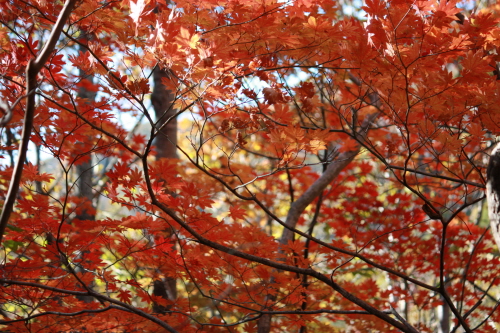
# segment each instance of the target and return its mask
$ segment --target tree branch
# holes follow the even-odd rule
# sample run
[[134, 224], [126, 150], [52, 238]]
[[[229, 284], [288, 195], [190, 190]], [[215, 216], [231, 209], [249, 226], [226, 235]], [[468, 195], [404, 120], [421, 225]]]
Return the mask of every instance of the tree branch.
[[113, 308], [120, 310], [133, 313], [149, 320], [155, 323], [164, 328], [168, 331], [172, 333], [177, 333], [179, 332], [163, 321], [156, 317], [132, 306], [126, 303], [119, 301], [107, 296], [91, 291], [85, 292], [70, 290], [62, 289], [41, 284], [32, 282], [27, 282], [4, 279], [0, 279], [0, 284], [6, 284], [15, 285], [38, 288], [64, 294], [68, 294], [76, 296], [92, 296], [101, 300], [117, 305]]
[[[200, 243], [222, 252], [247, 260], [259, 263], [277, 269], [307, 275], [313, 277], [329, 286], [351, 302], [359, 306], [371, 314], [379, 318], [404, 332], [411, 333], [415, 333], [401, 322], [393, 318], [383, 311], [379, 310], [363, 300], [350, 293], [335, 282], [329, 277], [316, 271], [311, 268], [302, 268], [274, 261], [231, 248], [210, 240], [204, 237], [177, 215], [175, 211], [166, 206], [157, 199], [150, 180], [147, 164], [147, 156], [143, 156], [143, 170], [145, 177], [147, 188], [153, 204], [165, 213], [189, 233]], [[369, 117], [374, 117], [377, 115], [373, 115]]]
[[[353, 150], [345, 152], [339, 155], [334, 162], [330, 163], [324, 173], [292, 204], [288, 212], [285, 224], [291, 228], [295, 228], [301, 215], [308, 205], [312, 203], [319, 195], [340, 173], [355, 157], [360, 151], [362, 145], [357, 145], [357, 147]], [[367, 116], [364, 120], [358, 133], [358, 141], [363, 141], [366, 136], [369, 127], [378, 115], [378, 113], [374, 113]], [[285, 228], [280, 239], [280, 244], [286, 244], [293, 239], [294, 232], [292, 230]]]
[[67, 0], [50, 35], [48, 41], [35, 59], [30, 60], [26, 69], [26, 76], [27, 84], [26, 88], [27, 96], [26, 108], [21, 143], [19, 149], [18, 157], [11, 179], [8, 192], [2, 211], [0, 218], [0, 244], [1, 244], [9, 219], [14, 207], [25, 162], [32, 129], [35, 110], [35, 96], [34, 92], [37, 87], [37, 75], [43, 67], [54, 49], [65, 24], [68, 19], [76, 1], [77, 0]]

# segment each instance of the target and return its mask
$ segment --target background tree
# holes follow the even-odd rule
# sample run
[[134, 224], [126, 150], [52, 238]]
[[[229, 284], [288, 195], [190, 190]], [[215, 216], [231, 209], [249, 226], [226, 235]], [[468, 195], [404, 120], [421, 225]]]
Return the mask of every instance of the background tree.
[[[154, 142], [157, 152], [157, 158], [177, 159], [177, 122], [176, 111], [174, 107], [174, 92], [170, 90], [164, 85], [163, 81], [169, 81], [170, 77], [167, 70], [161, 69], [160, 64], [157, 64], [153, 71], [153, 76], [154, 88], [151, 95], [151, 101], [154, 108], [156, 120], [155, 126], [157, 130]], [[162, 296], [166, 299], [174, 300], [177, 298], [176, 285], [176, 278], [165, 278], [154, 282], [154, 286], [153, 295]], [[156, 304], [156, 312], [162, 311], [160, 306]], [[169, 227], [168, 234], [173, 234]], [[156, 11], [161, 11], [161, 8]]]
[[488, 214], [490, 221], [491, 231], [497, 245], [498, 247], [500, 243], [500, 220], [499, 207], [500, 209], [499, 196], [500, 192], [499, 183], [500, 170], [499, 169], [500, 162], [499, 149], [498, 142], [491, 152], [491, 154], [488, 165], [487, 172], [487, 178], [486, 193], [488, 201]]
[[[498, 256], [483, 212], [487, 149], [500, 128], [497, 72], [498, 18], [495, 4], [469, 12], [457, 1], [366, 1], [363, 15], [343, 16], [344, 3], [326, 0], [281, 2], [231, 1], [184, 1], [169, 5], [153, 1], [72, 2], [10, 1], [0, 2], [1, 84], [4, 149], [18, 158], [14, 165], [4, 164], [1, 169], [3, 271], [0, 278], [3, 324], [11, 331], [190, 331], [330, 332], [335, 331], [498, 332]], [[80, 157], [93, 154], [96, 158], [92, 183], [100, 202], [94, 218], [79, 219], [89, 208], [71, 177]], [[58, 163], [42, 170], [27, 162], [29, 141]], [[82, 100], [82, 88], [95, 90], [95, 98]], [[178, 284], [170, 292], [157, 286], [165, 281]], [[82, 31], [93, 32], [94, 40], [82, 41]], [[178, 142], [174, 124], [178, 119], [183, 126]], [[94, 78], [93, 85], [82, 79], [81, 72]], [[168, 145], [157, 143], [167, 137]], [[85, 296], [95, 301], [80, 301]]]

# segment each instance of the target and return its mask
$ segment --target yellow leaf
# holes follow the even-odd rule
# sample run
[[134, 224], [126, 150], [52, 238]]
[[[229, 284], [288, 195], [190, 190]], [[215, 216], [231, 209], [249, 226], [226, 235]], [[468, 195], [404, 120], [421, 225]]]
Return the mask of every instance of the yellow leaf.
[[320, 140], [311, 140], [309, 143], [309, 151], [314, 154], [315, 154], [320, 150], [324, 150], [328, 147], [326, 147], [324, 142]]
[[309, 16], [308, 21], [309, 26], [314, 29], [317, 27], [317, 23], [315, 17], [313, 16]]
[[190, 39], [190, 35], [189, 30], [183, 27], [181, 27], [180, 30], [180, 36], [184, 39], [188, 40]]
[[196, 49], [197, 48], [197, 44], [200, 38], [200, 36], [199, 34], [195, 34], [191, 36], [190, 40], [189, 45], [192, 49]]

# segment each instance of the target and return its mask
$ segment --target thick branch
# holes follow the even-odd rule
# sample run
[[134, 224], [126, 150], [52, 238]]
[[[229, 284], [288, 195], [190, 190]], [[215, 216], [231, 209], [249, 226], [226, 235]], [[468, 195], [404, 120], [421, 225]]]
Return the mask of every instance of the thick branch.
[[37, 87], [37, 75], [43, 67], [54, 49], [64, 26], [70, 15], [76, 0], [67, 0], [62, 10], [47, 42], [39, 54], [36, 59], [29, 61], [26, 72], [27, 87], [26, 85], [27, 96], [26, 107], [21, 142], [19, 149], [18, 157], [11, 179], [8, 192], [2, 211], [0, 218], [0, 245], [15, 203], [20, 183], [26, 157], [33, 124], [33, 120], [35, 112], [35, 96], [34, 92]]
[[[291, 205], [285, 222], [288, 227], [295, 228], [301, 215], [308, 205], [312, 203], [322, 192], [340, 173], [355, 157], [360, 152], [361, 146], [357, 144], [357, 147], [353, 150], [342, 153], [331, 163], [329, 165], [323, 174]], [[377, 112], [366, 117], [357, 136], [358, 141], [363, 141], [370, 125], [378, 115]], [[281, 237], [280, 241], [282, 244], [286, 244], [293, 239], [293, 231], [285, 228]]]

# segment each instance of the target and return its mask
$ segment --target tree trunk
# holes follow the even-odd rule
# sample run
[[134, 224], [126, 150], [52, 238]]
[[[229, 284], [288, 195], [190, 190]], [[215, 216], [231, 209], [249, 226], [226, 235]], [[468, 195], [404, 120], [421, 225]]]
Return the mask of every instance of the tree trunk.
[[443, 305], [441, 306], [442, 314], [441, 312], [440, 323], [440, 327], [441, 333], [450, 333], [450, 326], [451, 310], [449, 306], [446, 302], [443, 296], [441, 299], [443, 301]]
[[[84, 162], [78, 163], [75, 168], [76, 169], [78, 196], [93, 205], [93, 179], [94, 175], [93, 170], [92, 156], [89, 151], [89, 155]], [[80, 86], [77, 96], [78, 99], [84, 99], [86, 104], [91, 104], [95, 99], [96, 93]], [[87, 209], [83, 209], [76, 217], [77, 220], [95, 220], [95, 208], [92, 212]], [[94, 79], [93, 75], [89, 75], [80, 69], [79, 72], [79, 77], [83, 80], [87, 80], [93, 83]], [[95, 299], [90, 296], [77, 296], [77, 298], [87, 303], [90, 303]], [[80, 46], [80, 51], [85, 52], [86, 50], [84, 46]], [[81, 267], [76, 266], [76, 272], [81, 271]]]
[[177, 152], [176, 148], [177, 142], [177, 119], [175, 118], [169, 120], [170, 117], [175, 114], [175, 110], [173, 107], [174, 97], [173, 93], [162, 84], [162, 79], [169, 79], [169, 75], [167, 71], [161, 69], [157, 66], [154, 70], [153, 76], [154, 82], [154, 87], [151, 98], [156, 117], [156, 128], [160, 130], [155, 140], [155, 144], [157, 152], [157, 158], [177, 158]]
[[491, 231], [498, 248], [500, 248], [500, 143], [497, 143], [491, 153], [487, 170], [487, 177], [486, 192], [488, 207], [488, 213], [490, 221]]
[[[173, 93], [162, 84], [162, 79], [169, 79], [168, 71], [160, 69], [158, 65], [153, 71], [154, 86], [151, 98], [155, 113], [156, 119], [156, 127], [159, 131], [154, 141], [157, 152], [157, 159], [164, 158], [177, 158], [176, 146], [177, 144], [177, 118], [168, 119], [176, 112], [173, 107], [174, 97]], [[168, 277], [161, 280], [155, 280], [153, 287], [153, 294], [165, 298], [172, 300], [176, 299], [177, 295], [176, 288], [176, 279]], [[160, 305], [156, 304], [153, 307], [153, 311], [159, 313], [164, 313], [167, 309]], [[166, 231], [171, 235], [173, 230]]]
[[[78, 187], [78, 195], [92, 203], [93, 199], [92, 180], [93, 182], [93, 170], [92, 157], [91, 155], [82, 163], [78, 163], [76, 166], [76, 172], [78, 179], [77, 183]], [[85, 100], [85, 103], [90, 104], [95, 100], [96, 92], [91, 91], [81, 86], [78, 91], [77, 98]], [[95, 220], [95, 213], [85, 210], [75, 218], [82, 220]], [[89, 75], [80, 69], [79, 72], [79, 77], [83, 80], [87, 80], [93, 83], [94, 79], [93, 75]], [[86, 49], [85, 46], [80, 46], [80, 51], [85, 53]]]

